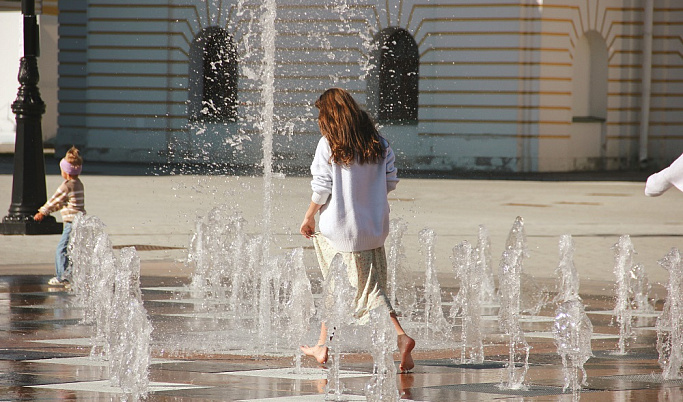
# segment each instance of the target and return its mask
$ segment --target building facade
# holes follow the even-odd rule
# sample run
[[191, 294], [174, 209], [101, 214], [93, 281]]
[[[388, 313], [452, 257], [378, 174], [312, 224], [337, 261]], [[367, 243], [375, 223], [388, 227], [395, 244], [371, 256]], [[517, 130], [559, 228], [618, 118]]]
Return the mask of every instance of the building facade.
[[[6, 1], [0, 0], [0, 31], [3, 36], [2, 52], [3, 57], [0, 61], [0, 145], [13, 145], [16, 133], [15, 116], [11, 109], [11, 104], [16, 100], [19, 85], [18, 78], [20, 59], [23, 55], [23, 20], [20, 1]], [[39, 16], [40, 40], [40, 55], [38, 59], [40, 75], [39, 85], [41, 97], [46, 104], [46, 110], [42, 119], [42, 125], [43, 139], [52, 144], [57, 134], [57, 57], [58, 53], [57, 24], [57, 0], [37, 0], [36, 5], [36, 12]]]
[[[677, 0], [507, 0], [497, 1], [431, 0], [277, 0], [273, 11], [263, 1], [197, 0], [59, 0], [58, 5], [58, 152], [73, 144], [82, 148], [88, 160], [132, 162], [247, 164], [263, 163], [265, 142], [272, 143], [274, 169], [307, 167], [319, 135], [313, 103], [322, 91], [335, 85], [346, 89], [374, 115], [398, 156], [401, 168], [450, 171], [469, 170], [520, 172], [629, 169], [645, 161], [663, 166], [683, 152], [683, 8]], [[274, 33], [262, 25], [268, 11], [276, 12]], [[272, 96], [274, 109], [271, 133], [264, 111]], [[270, 68], [274, 68], [272, 85], [265, 82]]]

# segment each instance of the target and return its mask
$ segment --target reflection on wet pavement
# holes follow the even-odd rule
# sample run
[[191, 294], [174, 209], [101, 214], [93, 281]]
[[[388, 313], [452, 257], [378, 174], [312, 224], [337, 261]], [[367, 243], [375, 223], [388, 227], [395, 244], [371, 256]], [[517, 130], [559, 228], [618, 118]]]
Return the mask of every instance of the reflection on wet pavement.
[[[179, 291], [186, 280], [181, 278], [144, 277], [142, 281], [144, 303], [154, 328], [154, 345], [150, 373], [149, 400], [184, 399], [225, 400], [324, 400], [327, 371], [305, 358], [302, 373], [292, 373], [293, 363], [291, 353], [269, 353], [260, 355], [218, 350], [200, 352], [189, 350], [171, 350], [162, 341], [183, 335], [188, 339], [220, 339], [221, 324], [240, 318], [195, 311], [196, 304], [188, 294]], [[84, 311], [75, 305], [73, 295], [61, 288], [48, 288], [46, 276], [3, 276], [0, 282], [0, 397], [13, 400], [56, 399], [119, 399], [122, 390], [110, 386], [107, 364], [89, 358], [91, 327], [79, 323]], [[570, 391], [563, 393], [562, 365], [551, 334], [553, 306], [547, 306], [536, 316], [522, 321], [523, 330], [532, 349], [524, 390], [506, 390], [500, 388], [508, 350], [505, 338], [496, 329], [496, 319], [486, 319], [485, 362], [481, 364], [460, 364], [460, 349], [421, 349], [419, 342], [414, 354], [417, 364], [412, 374], [397, 374], [397, 386], [403, 399], [420, 401], [491, 400], [511, 398], [515, 400], [573, 400]], [[636, 339], [629, 342], [627, 355], [615, 355], [618, 333], [609, 311], [613, 300], [608, 297], [581, 294], [594, 329], [592, 345], [594, 355], [585, 365], [588, 377], [580, 396], [583, 401], [629, 400], [683, 401], [683, 380], [662, 380], [656, 348], [655, 315], [636, 317], [634, 324]], [[363, 391], [372, 373], [372, 361], [369, 353], [355, 352], [343, 355], [341, 363], [343, 385], [349, 400], [364, 400]]]

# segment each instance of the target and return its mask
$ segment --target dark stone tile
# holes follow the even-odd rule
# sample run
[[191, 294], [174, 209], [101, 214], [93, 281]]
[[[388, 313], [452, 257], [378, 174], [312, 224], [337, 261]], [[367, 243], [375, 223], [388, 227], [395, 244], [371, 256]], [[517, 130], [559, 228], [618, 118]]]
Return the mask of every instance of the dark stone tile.
[[0, 387], [18, 387], [16, 386], [24, 387], [36, 385], [42, 385], [57, 384], [66, 382], [64, 378], [51, 376], [47, 376], [43, 374], [22, 373], [14, 372], [8, 373], [0, 373]]
[[[443, 359], [439, 360], [423, 360], [415, 361], [416, 365], [421, 366], [436, 366], [453, 368], [466, 369], [474, 369], [478, 370], [485, 369], [501, 369], [507, 367], [507, 362], [491, 361], [484, 361], [483, 363], [471, 364], [463, 364], [451, 359]], [[522, 367], [521, 363], [519, 366]]]
[[546, 396], [567, 394], [571, 394], [571, 391], [563, 392], [562, 387], [535, 385], [526, 385], [525, 389], [509, 389], [501, 388], [498, 383], [476, 383], [472, 384], [467, 384], [447, 385], [435, 387], [425, 387], [425, 389], [431, 389], [452, 390], [462, 392], [471, 392], [491, 394], [508, 395], [520, 396], [527, 397]]
[[280, 367], [277, 365], [264, 362], [242, 363], [238, 363], [226, 361], [214, 360], [202, 360], [198, 361], [176, 362], [159, 364], [155, 366], [155, 369], [162, 370], [181, 371], [194, 372], [211, 373], [230, 372], [256, 370]]
[[650, 349], [646, 350], [638, 349], [628, 349], [627, 353], [623, 355], [614, 354], [614, 351], [604, 350], [593, 351], [594, 356], [590, 359], [611, 360], [658, 360], [658, 355], [655, 350]]
[[605, 376], [588, 378], [589, 389], [618, 391], [621, 390], [646, 389], [655, 389], [663, 386], [674, 386], [683, 387], [683, 379], [675, 380], [667, 380], [663, 379], [662, 375], [658, 373], [653, 373], [649, 374], [641, 374], [623, 375]]
[[81, 321], [80, 317], [72, 319], [39, 320], [28, 321], [28, 320], [23, 321], [19, 320], [13, 321], [7, 325], [0, 325], [0, 331], [4, 331], [33, 330], [46, 330], [55, 329], [79, 325]]
[[47, 359], [69, 357], [76, 357], [83, 356], [83, 354], [67, 353], [64, 352], [50, 351], [23, 350], [19, 349], [0, 349], [0, 360], [18, 361], [29, 360]]

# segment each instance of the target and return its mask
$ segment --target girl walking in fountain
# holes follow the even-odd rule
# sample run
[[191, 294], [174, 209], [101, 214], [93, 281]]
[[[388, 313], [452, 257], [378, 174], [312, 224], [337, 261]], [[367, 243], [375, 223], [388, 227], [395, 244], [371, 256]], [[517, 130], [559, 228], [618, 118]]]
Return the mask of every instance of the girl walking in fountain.
[[[368, 311], [383, 304], [387, 307], [397, 334], [397, 341], [401, 359], [399, 367], [402, 373], [414, 368], [411, 352], [416, 342], [405, 333], [386, 295], [386, 273], [387, 267], [384, 243], [389, 231], [389, 206], [387, 195], [398, 184], [397, 171], [394, 165], [395, 156], [387, 141], [380, 135], [370, 117], [344, 89], [332, 88], [324, 92], [314, 104], [319, 110], [318, 123], [322, 134], [311, 167], [313, 192], [311, 201], [300, 228], [301, 234], [308, 238], [312, 238], [322, 273], [326, 277], [333, 259], [337, 254], [341, 255], [347, 267], [349, 280], [357, 290], [355, 298], [355, 316], [361, 323], [369, 320]], [[314, 346], [301, 346], [302, 353], [315, 357], [320, 364], [327, 362], [328, 355], [326, 324], [322, 322], [319, 342]], [[319, 232], [315, 232], [315, 215], [320, 211]]]
[[55, 260], [56, 268], [56, 276], [47, 281], [49, 285], [69, 285], [68, 278], [70, 274], [69, 263], [67, 252], [67, 248], [71, 231], [71, 223], [78, 212], [85, 213], [84, 204], [84, 187], [79, 178], [82, 168], [83, 160], [77, 148], [71, 147], [59, 164], [62, 176], [65, 180], [58, 188], [54, 194], [39, 210], [34, 217], [34, 221], [41, 221], [46, 216], [61, 209], [63, 224], [63, 233], [57, 247]]

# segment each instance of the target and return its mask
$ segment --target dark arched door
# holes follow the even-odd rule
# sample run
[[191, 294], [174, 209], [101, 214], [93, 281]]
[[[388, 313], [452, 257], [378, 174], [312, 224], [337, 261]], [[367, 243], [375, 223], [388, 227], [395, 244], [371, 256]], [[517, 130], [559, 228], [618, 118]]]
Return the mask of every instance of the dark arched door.
[[189, 95], [189, 105], [188, 112], [190, 121], [211, 122], [218, 122], [235, 121], [237, 117], [237, 53], [231, 37], [224, 29], [217, 27], [210, 27], [202, 30], [193, 41], [190, 48]]
[[380, 122], [391, 123], [410, 123], [417, 122], [418, 115], [419, 54], [417, 45], [411, 34], [403, 28], [392, 27], [382, 31], [378, 37], [379, 63], [378, 102], [377, 117]]

